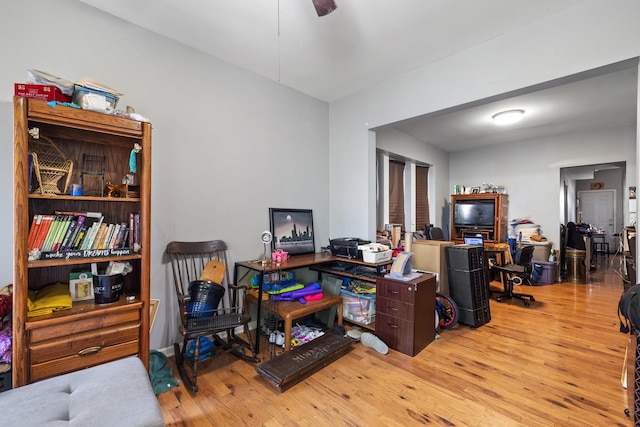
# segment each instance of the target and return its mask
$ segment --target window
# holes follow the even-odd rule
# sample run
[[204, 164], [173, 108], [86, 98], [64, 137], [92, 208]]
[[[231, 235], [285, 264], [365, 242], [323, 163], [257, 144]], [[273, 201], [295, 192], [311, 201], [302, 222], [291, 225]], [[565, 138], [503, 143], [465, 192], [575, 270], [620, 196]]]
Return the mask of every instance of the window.
[[429, 168], [422, 166], [416, 166], [416, 183], [415, 187], [416, 207], [416, 231], [422, 230], [425, 225], [430, 223], [428, 192], [428, 176]]
[[418, 163], [411, 159], [395, 157], [379, 149], [377, 160], [377, 228], [380, 230], [384, 229], [385, 224], [402, 224], [402, 231], [422, 231], [425, 225], [430, 223], [428, 192], [428, 182], [429, 166], [423, 163]]
[[405, 163], [397, 161], [389, 161], [389, 211], [389, 224], [402, 224], [402, 230], [405, 231], [405, 211], [404, 188], [404, 173]]

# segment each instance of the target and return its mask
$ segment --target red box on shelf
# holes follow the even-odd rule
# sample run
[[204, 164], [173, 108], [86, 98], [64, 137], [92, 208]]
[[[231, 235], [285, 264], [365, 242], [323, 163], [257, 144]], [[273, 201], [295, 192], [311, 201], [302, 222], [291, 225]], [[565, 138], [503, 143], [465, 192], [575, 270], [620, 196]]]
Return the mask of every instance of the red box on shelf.
[[25, 84], [24, 83], [15, 83], [15, 95], [46, 101], [70, 102], [72, 101], [72, 97], [62, 93], [58, 87], [51, 85]]

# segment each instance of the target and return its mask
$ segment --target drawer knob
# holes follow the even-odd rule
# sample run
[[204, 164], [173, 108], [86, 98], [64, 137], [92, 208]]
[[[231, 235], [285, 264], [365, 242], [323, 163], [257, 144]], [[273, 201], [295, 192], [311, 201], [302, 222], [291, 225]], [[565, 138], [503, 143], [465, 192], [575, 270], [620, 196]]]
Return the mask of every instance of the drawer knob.
[[81, 350], [76, 354], [79, 356], [84, 356], [93, 354], [97, 353], [102, 350], [102, 347], [100, 346], [96, 346], [87, 348]]

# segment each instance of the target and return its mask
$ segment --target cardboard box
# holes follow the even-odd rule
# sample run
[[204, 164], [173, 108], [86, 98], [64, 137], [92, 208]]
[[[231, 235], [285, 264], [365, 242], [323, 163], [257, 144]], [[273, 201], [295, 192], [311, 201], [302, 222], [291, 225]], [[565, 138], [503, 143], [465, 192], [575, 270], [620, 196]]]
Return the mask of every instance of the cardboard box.
[[20, 83], [15, 83], [15, 95], [30, 98], [46, 101], [70, 102], [72, 101], [72, 97], [62, 93], [58, 87], [51, 85], [43, 85]]

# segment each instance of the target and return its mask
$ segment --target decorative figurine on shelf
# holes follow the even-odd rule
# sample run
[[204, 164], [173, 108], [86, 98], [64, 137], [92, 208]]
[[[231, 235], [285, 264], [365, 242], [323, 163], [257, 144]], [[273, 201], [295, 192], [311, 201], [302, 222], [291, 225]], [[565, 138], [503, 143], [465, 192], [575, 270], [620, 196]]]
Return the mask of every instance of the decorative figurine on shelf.
[[121, 197], [121, 189], [120, 185], [116, 185], [111, 183], [112, 182], [107, 182], [105, 185], [105, 190], [104, 192], [106, 197], [110, 197], [117, 198]]

